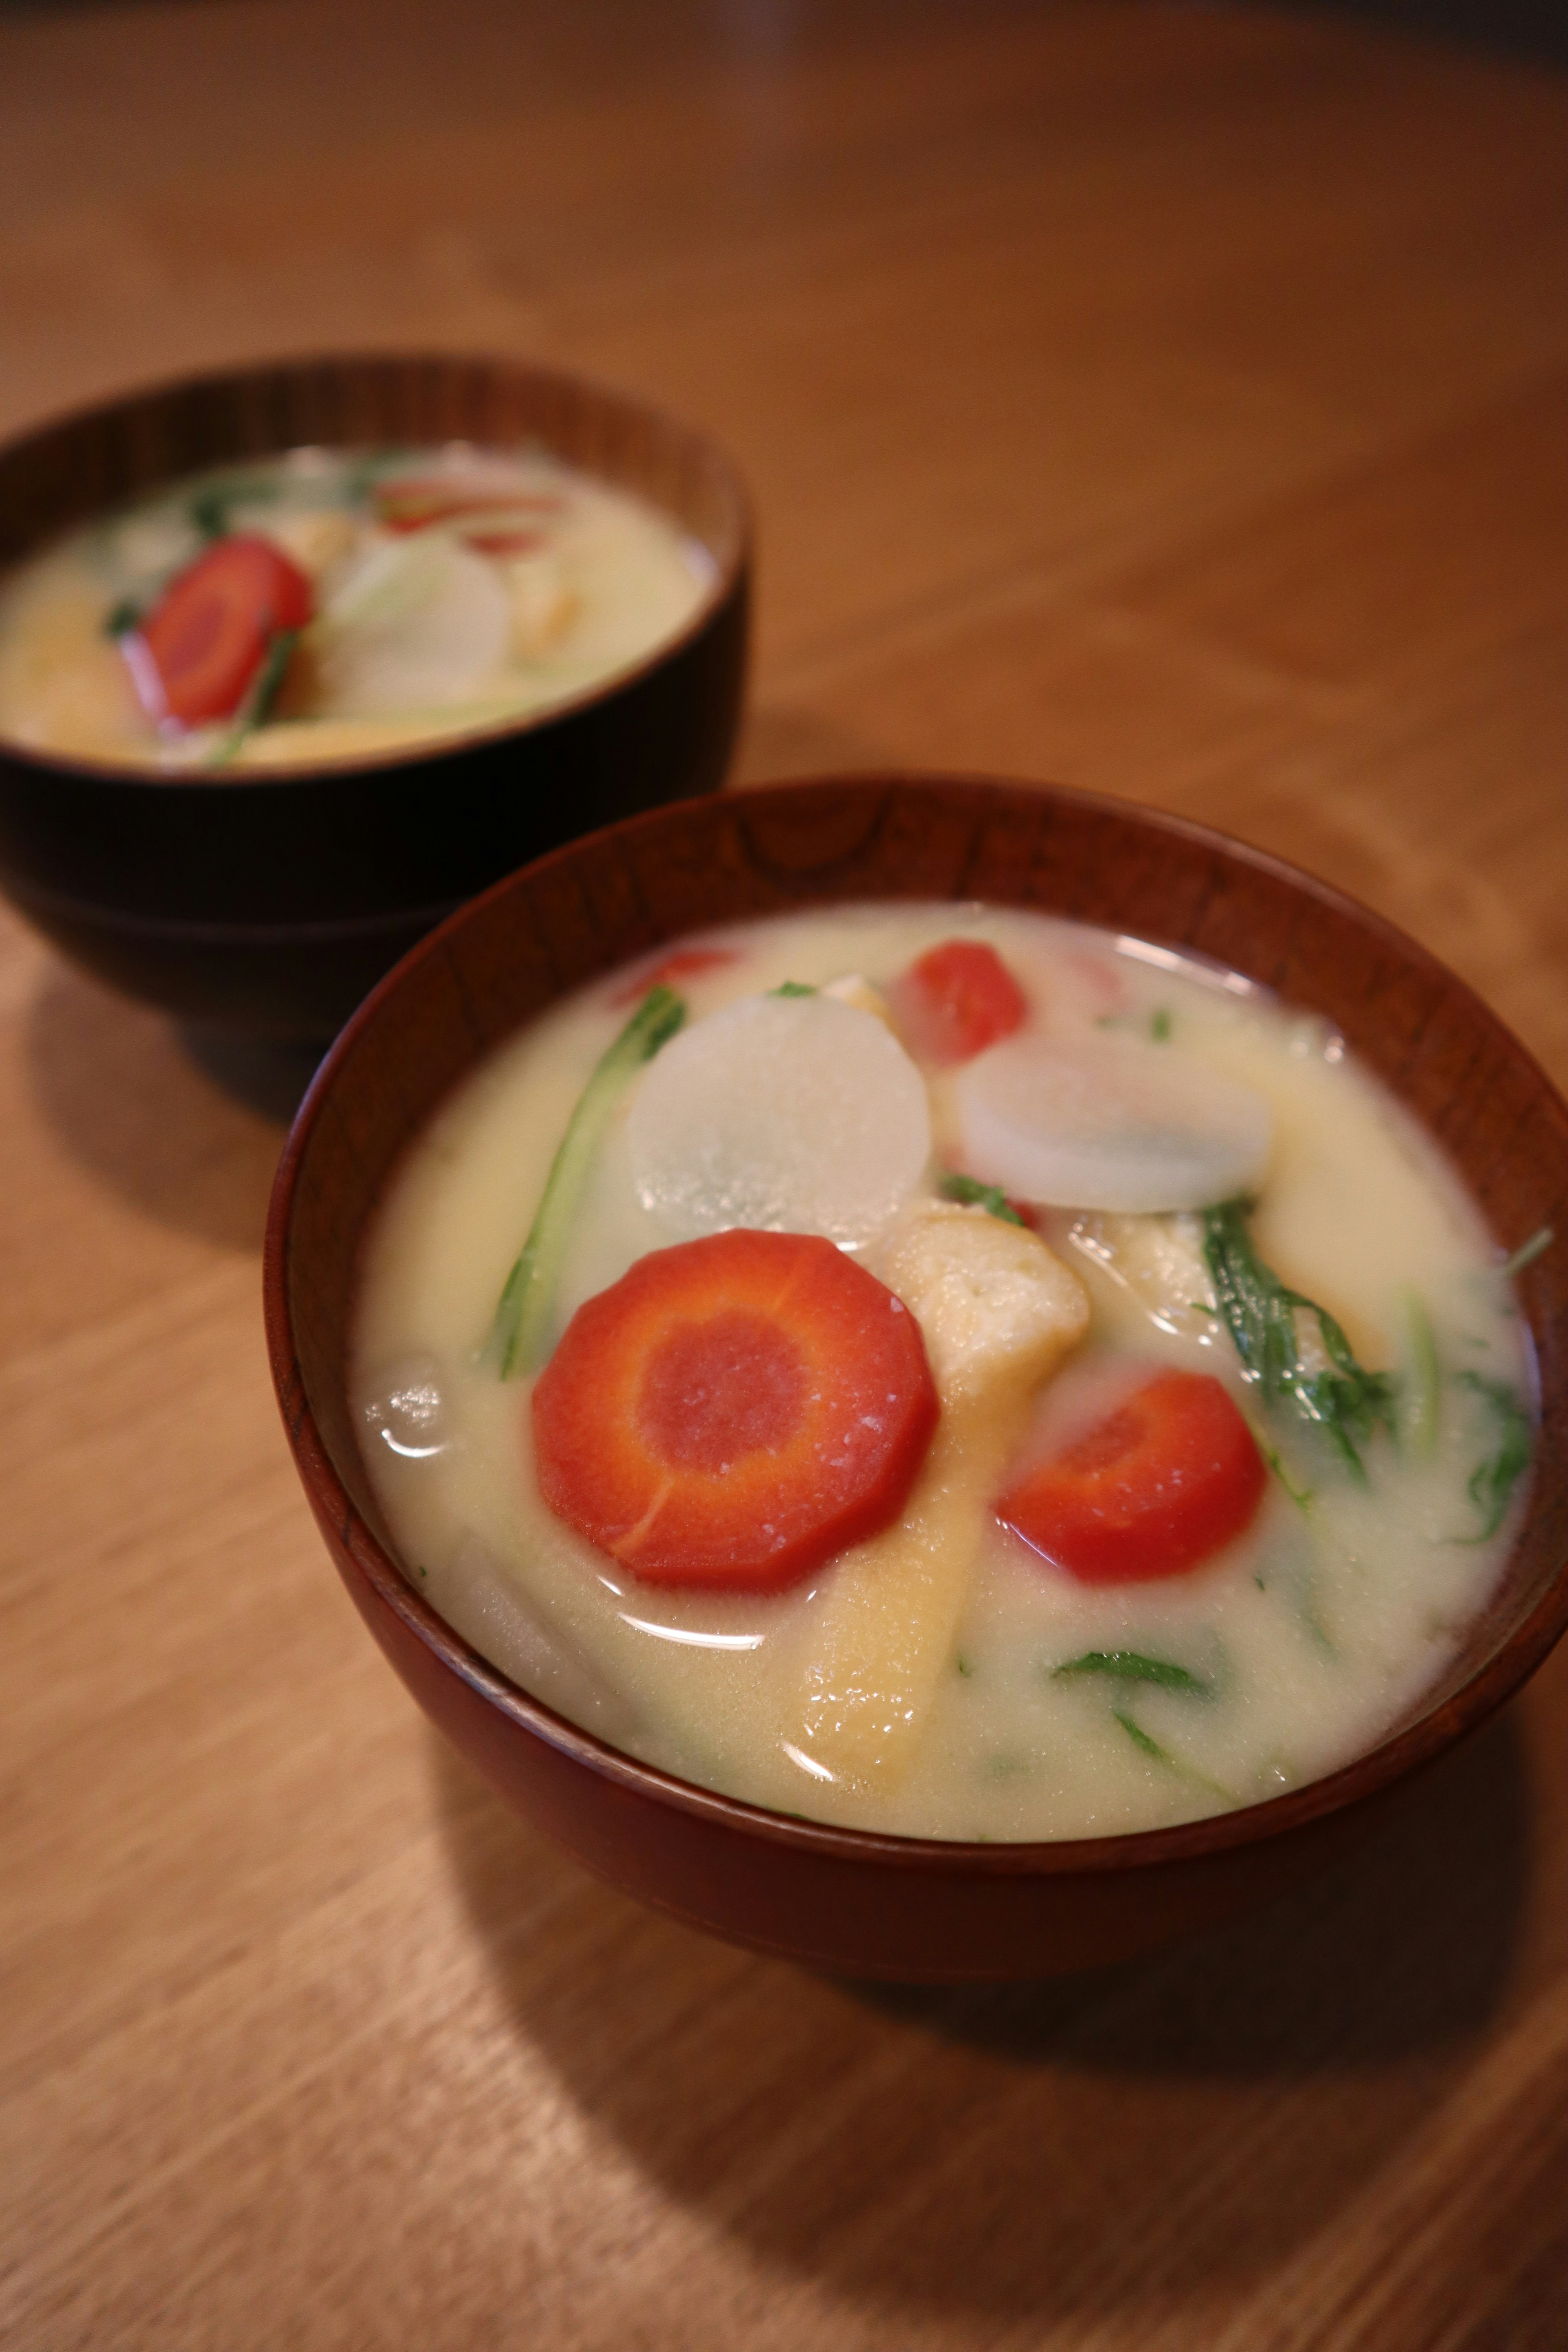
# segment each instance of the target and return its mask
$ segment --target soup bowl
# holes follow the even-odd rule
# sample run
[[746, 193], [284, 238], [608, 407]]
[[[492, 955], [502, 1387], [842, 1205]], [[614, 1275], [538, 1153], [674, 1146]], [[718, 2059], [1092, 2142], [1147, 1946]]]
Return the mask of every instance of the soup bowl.
[[0, 448], [0, 570], [72, 526], [200, 468], [310, 446], [533, 445], [664, 509], [708, 552], [713, 574], [689, 623], [636, 666], [546, 711], [402, 750], [270, 771], [227, 771], [220, 782], [32, 749], [0, 736], [0, 886], [17, 908], [69, 956], [111, 984], [191, 1019], [283, 1039], [325, 1039], [395, 958], [461, 901], [543, 850], [622, 816], [717, 787], [728, 765], [741, 714], [746, 656], [751, 539], [744, 491], [729, 460], [711, 440], [630, 398], [567, 375], [486, 358], [378, 356], [312, 359], [193, 379], [132, 394], [44, 426]]
[[348, 1381], [356, 1284], [366, 1232], [399, 1159], [445, 1097], [490, 1049], [565, 992], [697, 926], [861, 899], [982, 900], [1068, 916], [1215, 961], [1327, 1019], [1446, 1150], [1501, 1248], [1549, 1226], [1568, 1234], [1568, 1110], [1524, 1051], [1466, 986], [1377, 917], [1273, 859], [1182, 821], [1065, 791], [955, 779], [880, 776], [775, 786], [657, 812], [569, 846], [495, 887], [421, 943], [353, 1018], [311, 1086], [282, 1159], [271, 1208], [264, 1276], [271, 1365], [295, 1462], [331, 1555], [370, 1629], [422, 1707], [512, 1805], [611, 1883], [687, 1922], [743, 1944], [853, 1974], [929, 1980], [1047, 1974], [1131, 1957], [1254, 1903], [1307, 1873], [1518, 1689], [1568, 1623], [1568, 1251], [1548, 1249], [1519, 1278], [1539, 1371], [1542, 1424], [1528, 1507], [1499, 1583], [1438, 1681], [1373, 1748], [1340, 1770], [1263, 1803], [1155, 1831], [1046, 1843], [960, 1843], [858, 1832], [773, 1813], [680, 1780], [610, 1748], [509, 1682], [420, 1600], [384, 1519], [357, 1444]]

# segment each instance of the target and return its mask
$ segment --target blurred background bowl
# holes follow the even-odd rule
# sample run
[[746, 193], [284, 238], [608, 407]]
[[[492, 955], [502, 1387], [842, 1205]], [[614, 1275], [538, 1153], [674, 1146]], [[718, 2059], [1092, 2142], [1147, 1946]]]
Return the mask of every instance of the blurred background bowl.
[[741, 716], [746, 659], [751, 536], [744, 491], [731, 462], [712, 441], [627, 397], [569, 375], [478, 357], [322, 357], [200, 377], [130, 395], [41, 427], [0, 448], [0, 569], [70, 527], [190, 472], [306, 446], [534, 445], [667, 510], [711, 556], [715, 578], [686, 628], [634, 668], [548, 712], [401, 752], [198, 782], [0, 741], [0, 888], [67, 954], [113, 985], [197, 1022], [281, 1039], [325, 1040], [400, 954], [466, 898], [556, 845], [621, 817], [717, 788], [728, 766]]
[[970, 1845], [857, 1833], [772, 1814], [683, 1782], [618, 1753], [534, 1700], [470, 1648], [411, 1590], [362, 1462], [347, 1391], [356, 1279], [366, 1229], [399, 1155], [480, 1057], [563, 993], [694, 927], [817, 905], [879, 898], [978, 899], [1061, 914], [1215, 960], [1323, 1016], [1440, 1142], [1503, 1248], [1549, 1226], [1568, 1234], [1568, 1111], [1533, 1061], [1470, 991], [1390, 925], [1278, 861], [1175, 818], [1055, 789], [937, 779], [867, 777], [778, 786], [659, 812], [563, 850], [468, 907], [390, 976], [336, 1043], [302, 1108], [277, 1177], [267, 1243], [266, 1296], [272, 1370], [298, 1469], [332, 1556], [373, 1633], [421, 1706], [508, 1800], [607, 1880], [683, 1920], [742, 1943], [852, 1974], [929, 1979], [1045, 1975], [1132, 1957], [1262, 1899], [1315, 1868], [1404, 1783], [1489, 1716], [1532, 1673], [1568, 1620], [1568, 1250], [1548, 1250], [1518, 1278], [1539, 1366], [1542, 1423], [1527, 1514], [1499, 1585], [1436, 1684], [1373, 1749], [1338, 1772], [1265, 1803], [1162, 1830], [1092, 1841]]

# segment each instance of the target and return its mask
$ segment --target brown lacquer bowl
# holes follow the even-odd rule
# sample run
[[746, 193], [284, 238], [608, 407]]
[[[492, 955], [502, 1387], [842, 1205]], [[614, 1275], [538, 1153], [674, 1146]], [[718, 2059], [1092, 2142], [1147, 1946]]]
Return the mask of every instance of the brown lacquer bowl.
[[346, 1390], [357, 1270], [368, 1222], [405, 1146], [482, 1055], [563, 992], [693, 927], [816, 905], [875, 898], [982, 899], [1072, 917], [1216, 960], [1326, 1017], [1447, 1149], [1503, 1248], [1547, 1225], [1568, 1236], [1568, 1110], [1526, 1053], [1467, 988], [1384, 921], [1277, 861], [1175, 820], [1060, 790], [952, 780], [875, 777], [780, 786], [660, 811], [571, 845], [497, 887], [418, 946], [353, 1019], [315, 1080], [284, 1154], [272, 1204], [265, 1270], [273, 1374], [300, 1472], [336, 1564], [371, 1629], [421, 1706], [510, 1801], [607, 1880], [686, 1922], [834, 1970], [942, 1980], [1063, 1971], [1136, 1954], [1255, 1901], [1308, 1873], [1394, 1789], [1490, 1716], [1535, 1668], [1568, 1622], [1568, 1248], [1547, 1250], [1519, 1281], [1539, 1364], [1543, 1421], [1528, 1516], [1495, 1595], [1440, 1683], [1372, 1752], [1324, 1780], [1248, 1809], [1154, 1832], [1041, 1844], [962, 1844], [862, 1834], [781, 1817], [688, 1784], [609, 1748], [513, 1685], [437, 1617], [407, 1582], [358, 1450]]
[[497, 877], [574, 836], [660, 803], [715, 789], [727, 768], [741, 714], [747, 645], [749, 532], [745, 495], [729, 459], [707, 438], [624, 396], [563, 374], [482, 358], [376, 357], [316, 359], [180, 382], [75, 415], [0, 447], [0, 570], [69, 527], [194, 470], [307, 445], [534, 444], [667, 509], [712, 556], [714, 581], [685, 630], [633, 669], [543, 714], [395, 753], [199, 782], [26, 748], [0, 737], [0, 888], [59, 948], [109, 982], [189, 1018], [285, 1038], [325, 1039], [375, 981], [425, 931]]

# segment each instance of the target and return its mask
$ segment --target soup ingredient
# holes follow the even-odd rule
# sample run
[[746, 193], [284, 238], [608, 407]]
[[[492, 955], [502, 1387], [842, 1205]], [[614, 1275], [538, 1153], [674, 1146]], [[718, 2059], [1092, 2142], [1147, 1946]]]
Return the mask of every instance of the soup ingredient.
[[633, 1077], [679, 1029], [685, 1018], [685, 1003], [662, 984], [650, 990], [637, 1012], [597, 1063], [564, 1132], [521, 1253], [512, 1265], [499, 1300], [486, 1352], [503, 1380], [537, 1369], [548, 1349], [561, 1266], [572, 1225], [606, 1124]]
[[1024, 1034], [991, 1047], [958, 1072], [952, 1090], [963, 1159], [973, 1173], [1017, 1199], [1047, 1205], [1127, 1213], [1192, 1210], [1226, 1198], [1260, 1179], [1270, 1150], [1271, 1120], [1265, 1097], [1163, 1046], [1100, 1031], [1089, 1044]]
[[1203, 1220], [1191, 1213], [1136, 1215], [1090, 1212], [1075, 1219], [1067, 1236], [1072, 1246], [1139, 1302], [1157, 1328], [1179, 1337], [1205, 1332], [1218, 1312], [1203, 1249]]
[[1216, 1378], [1171, 1370], [1139, 1389], [1097, 1425], [1027, 1473], [997, 1503], [997, 1517], [1039, 1555], [1087, 1584], [1141, 1582], [1182, 1574], [1213, 1559], [1249, 1527], [1262, 1499], [1266, 1479], [1264, 1461], [1237, 1406]]
[[1512, 1387], [1472, 1370], [1459, 1372], [1458, 1382], [1485, 1401], [1497, 1419], [1499, 1442], [1494, 1451], [1483, 1457], [1468, 1482], [1467, 1490], [1481, 1518], [1480, 1529], [1464, 1540], [1481, 1543], [1496, 1533], [1506, 1517], [1516, 1485], [1531, 1460], [1532, 1436], [1531, 1422]]
[[374, 545], [325, 604], [310, 646], [318, 691], [324, 704], [369, 715], [461, 704], [476, 696], [506, 660], [511, 629], [511, 605], [497, 566], [459, 541], [443, 533]]
[[918, 1323], [889, 1288], [820, 1237], [738, 1229], [650, 1254], [577, 1311], [532, 1393], [532, 1422], [540, 1488], [551, 1510], [640, 1578], [651, 1582], [775, 1591], [898, 1518], [931, 1440], [939, 1408]]
[[1116, 1680], [1145, 1683], [1194, 1696], [1206, 1696], [1209, 1685], [1177, 1664], [1129, 1650], [1089, 1652], [1053, 1669], [1053, 1680], [1063, 1680], [1083, 1675], [1103, 1676]]
[[213, 753], [214, 763], [221, 763], [234, 757], [248, 736], [268, 719], [282, 688], [299, 639], [299, 631], [284, 631], [274, 636], [243, 696], [228, 729]]
[[822, 993], [868, 1013], [891, 1030], [895, 1027], [888, 1000], [884, 993], [858, 972], [848, 972], [825, 984]]
[[1541, 1227], [1509, 1256], [1498, 1269], [1500, 1278], [1506, 1282], [1510, 1280], [1531, 1265], [1552, 1244], [1556, 1235], [1551, 1227]]
[[875, 1016], [816, 992], [742, 997], [687, 1030], [647, 1074], [629, 1114], [627, 1140], [637, 1196], [670, 1234], [685, 1238], [735, 1227], [817, 1234], [849, 1251], [861, 1251], [883, 1236], [924, 1175], [932, 1145], [926, 1085], [900, 1045]]
[[900, 1526], [840, 1560], [814, 1622], [797, 1746], [829, 1777], [858, 1787], [892, 1785], [909, 1769], [927, 1725], [933, 1693], [949, 1657], [991, 1520], [986, 1501], [1037, 1391], [1087, 1329], [1089, 1309], [1082, 1286], [1036, 1234], [974, 1208], [929, 1202], [910, 1212], [890, 1239], [883, 1271], [920, 1321], [942, 1402], [942, 1421], [922, 1475]]
[[616, 1006], [634, 1003], [649, 990], [660, 986], [668, 987], [682, 980], [699, 977], [738, 961], [737, 950], [724, 948], [691, 948], [673, 951], [617, 991], [609, 1001]]
[[977, 940], [949, 940], [926, 951], [891, 985], [890, 1003], [898, 1024], [920, 1060], [940, 1066], [963, 1063], [1019, 1029], [1028, 1015], [1028, 1003], [1016, 980], [993, 947]]
[[1419, 1291], [1407, 1285], [1401, 1295], [1407, 1336], [1407, 1357], [1400, 1389], [1400, 1440], [1415, 1456], [1430, 1460], [1436, 1454], [1439, 1439], [1443, 1371], [1429, 1312]]
[[171, 719], [184, 726], [233, 716], [276, 640], [302, 627], [310, 619], [313, 593], [306, 575], [277, 547], [260, 536], [244, 535], [221, 540], [177, 575], [143, 623], [137, 641], [146, 660], [132, 659], [133, 674], [155, 720]]
[[[503, 467], [480, 467], [466, 474], [450, 471], [426, 476], [401, 474], [378, 483], [375, 492], [375, 509], [384, 527], [398, 534], [416, 533], [444, 523], [461, 523], [486, 538], [501, 537], [537, 545], [541, 519], [559, 513], [565, 503], [560, 494], [521, 488]], [[525, 519], [531, 519], [534, 528], [528, 530]]]
[[[1361, 1451], [1380, 1425], [1392, 1436], [1394, 1429], [1394, 1384], [1387, 1373], [1367, 1371], [1358, 1361], [1336, 1318], [1305, 1296], [1288, 1287], [1257, 1255], [1247, 1223], [1248, 1202], [1235, 1198], [1207, 1211], [1205, 1221], [1205, 1257], [1214, 1282], [1218, 1306], [1248, 1380], [1257, 1382], [1267, 1403], [1287, 1403], [1300, 1421], [1320, 1429], [1354, 1476], [1364, 1484], [1366, 1475]], [[1315, 1324], [1318, 1347], [1309, 1356], [1310, 1324]]]
[[938, 1188], [942, 1199], [961, 1204], [978, 1206], [1000, 1220], [1023, 1226], [1026, 1221], [1020, 1211], [1010, 1202], [998, 1188], [984, 1184], [962, 1172], [948, 1172], [941, 1178]]
[[636, 1737], [642, 1724], [635, 1700], [602, 1667], [590, 1660], [537, 1597], [523, 1592], [490, 1549], [470, 1534], [461, 1544], [454, 1565], [495, 1635], [501, 1631], [529, 1691], [583, 1727], [612, 1743], [622, 1744]]

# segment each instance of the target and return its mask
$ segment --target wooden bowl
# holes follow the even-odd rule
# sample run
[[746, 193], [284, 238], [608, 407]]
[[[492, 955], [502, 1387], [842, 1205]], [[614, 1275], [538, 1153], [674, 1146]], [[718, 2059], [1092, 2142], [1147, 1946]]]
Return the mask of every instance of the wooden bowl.
[[307, 1097], [279, 1171], [266, 1247], [266, 1305], [273, 1372], [296, 1463], [332, 1556], [375, 1637], [426, 1711], [510, 1801], [608, 1881], [686, 1921], [742, 1943], [854, 1974], [937, 1979], [1043, 1974], [1130, 1957], [1256, 1901], [1310, 1870], [1401, 1784], [1487, 1718], [1539, 1664], [1568, 1620], [1568, 1246], [1547, 1251], [1519, 1280], [1539, 1362], [1542, 1425], [1527, 1517], [1496, 1591], [1438, 1684], [1371, 1752], [1327, 1778], [1247, 1809], [1153, 1832], [1037, 1844], [963, 1844], [864, 1834], [781, 1817], [680, 1781], [613, 1750], [518, 1689], [437, 1617], [405, 1579], [357, 1447], [347, 1394], [350, 1332], [364, 1231], [401, 1154], [450, 1090], [490, 1048], [565, 992], [693, 927], [826, 903], [884, 898], [980, 899], [1069, 916], [1218, 961], [1326, 1017], [1443, 1145], [1504, 1249], [1547, 1225], [1568, 1237], [1568, 1110], [1533, 1062], [1468, 989], [1384, 921], [1278, 861], [1171, 818], [1052, 788], [875, 776], [777, 787], [658, 812], [556, 853], [468, 907], [414, 951], [351, 1021]]
[[574, 465], [646, 497], [675, 516], [713, 557], [716, 579], [687, 628], [631, 671], [552, 710], [437, 744], [270, 773], [237, 772], [218, 785], [0, 742], [0, 888], [68, 955], [116, 986], [189, 1017], [283, 1037], [326, 1038], [391, 962], [457, 905], [516, 866], [576, 835], [664, 802], [715, 789], [728, 766], [741, 712], [747, 645], [749, 530], [744, 492], [728, 459], [712, 442], [629, 399], [569, 376], [492, 360], [444, 357], [328, 357], [200, 378], [131, 395], [37, 430], [0, 449], [0, 568], [70, 526], [197, 468], [304, 446], [536, 442]]

